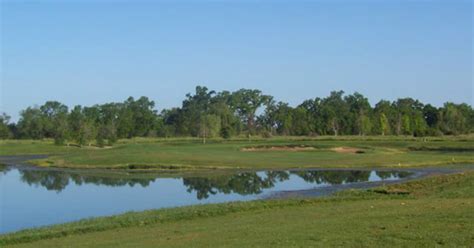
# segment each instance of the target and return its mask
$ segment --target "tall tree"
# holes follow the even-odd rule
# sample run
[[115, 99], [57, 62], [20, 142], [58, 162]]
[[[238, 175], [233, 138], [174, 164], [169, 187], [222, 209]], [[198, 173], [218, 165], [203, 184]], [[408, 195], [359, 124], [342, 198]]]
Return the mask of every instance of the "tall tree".
[[18, 122], [18, 127], [21, 138], [37, 139], [41, 139], [45, 137], [43, 117], [42, 119], [42, 113], [40, 109], [36, 107], [30, 107], [20, 112], [20, 119]]
[[197, 86], [195, 89], [195, 94], [187, 94], [185, 99], [182, 104], [182, 114], [184, 115], [182, 119], [187, 130], [185, 130], [187, 135], [200, 136], [200, 126], [201, 121], [206, 120], [205, 116], [210, 113], [210, 109], [211, 101], [214, 95], [215, 95], [215, 91], [209, 91], [207, 87]]
[[371, 117], [371, 107], [368, 99], [361, 94], [356, 91], [354, 94], [346, 96], [345, 99], [349, 107], [350, 117], [350, 121], [352, 128], [352, 132], [350, 133], [355, 133], [361, 135], [365, 135], [371, 132], [372, 125], [370, 117]]
[[240, 89], [232, 94], [232, 104], [243, 122], [246, 123], [249, 139], [251, 135], [255, 132], [255, 113], [261, 106], [268, 105], [272, 100], [274, 98], [268, 95], [265, 95], [259, 90], [244, 89]]
[[343, 98], [344, 91], [334, 91], [330, 93], [330, 95], [322, 100], [321, 105], [321, 113], [324, 119], [324, 122], [327, 129], [328, 133], [331, 133], [336, 136], [340, 134], [349, 126], [347, 124], [349, 116], [349, 107], [346, 102]]
[[68, 107], [65, 105], [57, 101], [48, 101], [40, 107], [42, 114], [42, 120], [44, 132], [44, 135], [49, 138], [53, 138], [56, 145], [61, 145], [68, 139], [69, 135], [69, 129], [67, 120], [68, 112]]

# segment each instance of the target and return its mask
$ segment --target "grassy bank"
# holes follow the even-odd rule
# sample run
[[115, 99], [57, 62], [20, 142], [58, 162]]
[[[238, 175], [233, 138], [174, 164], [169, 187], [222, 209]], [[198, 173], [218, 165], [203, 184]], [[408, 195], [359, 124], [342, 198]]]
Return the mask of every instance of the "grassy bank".
[[474, 211], [474, 171], [461, 174], [438, 176], [370, 190], [341, 192], [335, 196], [321, 199], [256, 201], [252, 202], [207, 205], [132, 213], [111, 217], [99, 218], [45, 228], [29, 230], [7, 235], [0, 236], [0, 244], [10, 247], [191, 247], [225, 246], [230, 247], [255, 246], [270, 247], [331, 246], [427, 246], [447, 245], [456, 247], [463, 246], [470, 247], [474, 242]]
[[61, 167], [148, 170], [152, 169], [165, 170], [222, 169], [235, 169], [239, 168], [260, 169], [268, 168], [273, 169], [315, 167], [384, 167], [391, 166], [396, 167], [430, 165], [458, 163], [474, 163], [474, 136], [462, 136], [460, 137], [432, 138], [393, 137], [321, 137], [317, 138], [285, 137], [280, 137], [269, 139], [257, 139], [250, 142], [242, 139], [228, 140], [213, 140], [203, 145], [199, 139], [141, 139], [123, 140], [111, 148], [63, 146], [55, 146], [49, 141], [1, 141], [0, 146], [0, 155], [39, 154], [53, 154], [47, 159], [36, 161], [37, 165]]

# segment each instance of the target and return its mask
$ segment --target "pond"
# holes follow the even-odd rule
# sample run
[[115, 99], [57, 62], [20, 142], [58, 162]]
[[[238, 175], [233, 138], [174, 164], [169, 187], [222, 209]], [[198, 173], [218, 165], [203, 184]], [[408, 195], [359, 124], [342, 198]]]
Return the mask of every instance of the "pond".
[[206, 175], [178, 177], [143, 174], [116, 173], [57, 170], [43, 170], [22, 166], [2, 166], [0, 170], [0, 233], [12, 232], [23, 229], [78, 220], [84, 218], [112, 215], [126, 212], [198, 204], [253, 200], [272, 197], [284, 192], [296, 192], [310, 189], [317, 195], [322, 195], [334, 192], [327, 189], [334, 189], [352, 187], [363, 187], [368, 184], [392, 182], [413, 176], [412, 172], [395, 171], [353, 170], [310, 170], [241, 172], [222, 175]]

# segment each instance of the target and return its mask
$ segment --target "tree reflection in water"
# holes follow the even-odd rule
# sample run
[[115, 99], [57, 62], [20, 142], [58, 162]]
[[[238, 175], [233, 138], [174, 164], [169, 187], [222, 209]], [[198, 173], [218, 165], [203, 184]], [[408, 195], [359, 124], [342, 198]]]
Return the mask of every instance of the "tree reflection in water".
[[120, 186], [131, 186], [140, 185], [144, 187], [149, 186], [151, 182], [155, 182], [156, 178], [144, 178], [146, 179], [138, 178], [114, 177], [94, 176], [64, 171], [50, 171], [28, 170], [21, 170], [20, 172], [22, 181], [30, 185], [42, 186], [49, 190], [53, 190], [59, 192], [63, 190], [72, 182], [77, 185], [88, 184], [100, 185], [117, 187]]
[[225, 194], [236, 193], [241, 195], [256, 194], [261, 193], [263, 189], [272, 188], [277, 181], [285, 181], [289, 179], [289, 173], [282, 171], [267, 171], [264, 176], [260, 176], [256, 173], [251, 172], [241, 173], [235, 175], [206, 178], [199, 177], [189, 178], [183, 178], [183, 183], [187, 188], [187, 192], [197, 191], [197, 199], [204, 199], [208, 198], [210, 194], [224, 193]]
[[[334, 170], [312, 170], [310, 171], [279, 171], [251, 172], [245, 172], [229, 175], [224, 175], [204, 177], [182, 177], [183, 185], [189, 193], [196, 192], [198, 199], [205, 199], [212, 195], [220, 193], [227, 194], [235, 193], [240, 195], [259, 194], [265, 189], [273, 188], [276, 183], [290, 180], [290, 176], [294, 175], [302, 179], [306, 182], [314, 184], [328, 184], [332, 185], [337, 184], [361, 182], [369, 182], [372, 171], [364, 170], [356, 171]], [[20, 170], [21, 180], [29, 185], [41, 186], [49, 190], [60, 192], [66, 188], [71, 182], [77, 185], [90, 184], [116, 187], [125, 186], [131, 187], [138, 185], [146, 187], [160, 178], [156, 177], [139, 178], [123, 177], [117, 175], [111, 176], [99, 176], [87, 174], [82, 174], [78, 172], [58, 171], [24, 170]], [[387, 179], [402, 178], [411, 174], [410, 172], [396, 171], [376, 171], [375, 174], [381, 179]]]
[[336, 170], [334, 171], [296, 171], [292, 173], [299, 176], [307, 182], [319, 184], [337, 184], [348, 183], [361, 182], [365, 182], [369, 181], [369, 176], [370, 178], [371, 171], [350, 171]]

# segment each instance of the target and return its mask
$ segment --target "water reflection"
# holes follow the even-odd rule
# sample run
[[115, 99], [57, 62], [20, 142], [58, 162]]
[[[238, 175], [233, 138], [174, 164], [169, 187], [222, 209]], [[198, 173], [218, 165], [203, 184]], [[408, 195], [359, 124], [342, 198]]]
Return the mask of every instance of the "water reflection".
[[408, 176], [412, 174], [412, 173], [405, 171], [375, 171], [376, 175], [380, 178], [382, 179], [397, 178], [403, 178]]
[[[254, 172], [244, 172], [235, 174], [204, 177], [181, 177], [183, 185], [189, 193], [196, 192], [197, 199], [207, 199], [210, 195], [214, 195], [219, 193], [228, 194], [235, 193], [241, 195], [261, 194], [264, 189], [270, 189], [274, 187], [276, 183], [290, 180], [290, 176], [294, 175], [302, 179], [307, 183], [319, 185], [323, 184], [332, 185], [371, 181], [371, 175], [375, 174], [378, 180], [396, 179], [408, 176], [411, 172], [395, 171], [377, 171], [361, 170], [357, 171], [335, 170], [313, 170], [309, 171], [276, 171]], [[156, 177], [139, 178], [135, 177], [122, 177], [117, 175], [109, 176], [99, 176], [75, 172], [61, 171], [19, 170], [21, 181], [31, 186], [39, 186], [53, 191], [60, 192], [67, 188], [68, 185], [73, 184], [77, 185], [90, 184], [115, 187], [127, 186], [131, 187], [138, 186], [147, 187], [160, 178]]]
[[[61, 170], [39, 170], [26, 167], [0, 167], [0, 191], [2, 195], [0, 203], [0, 233], [9, 232], [26, 228], [67, 222], [86, 218], [118, 214], [130, 211], [134, 211], [191, 205], [205, 203], [218, 203], [234, 201], [243, 201], [259, 199], [283, 191], [297, 191], [333, 185], [345, 184], [351, 188], [350, 183], [367, 182], [398, 179], [411, 174], [406, 172], [392, 171], [372, 171], [362, 170], [356, 171], [334, 170], [278, 171], [244, 172], [222, 175], [207, 175], [176, 177], [159, 175], [110, 172]], [[320, 192], [329, 192], [327, 187]]]
[[245, 173], [241, 173], [229, 176], [222, 176], [210, 178], [201, 178], [197, 177], [191, 178], [183, 178], [183, 183], [187, 188], [187, 192], [197, 191], [197, 199], [204, 199], [208, 198], [210, 194], [214, 195], [218, 193], [222, 193], [226, 194], [235, 193], [242, 195], [257, 194], [261, 193], [263, 189], [272, 188], [277, 181], [281, 182], [289, 179], [289, 173], [284, 171], [267, 171], [264, 176], [258, 175], [260, 174], [247, 172]]
[[114, 176], [110, 177], [103, 177], [93, 176], [86, 174], [73, 173], [65, 171], [50, 171], [28, 170], [20, 170], [21, 181], [27, 183], [28, 185], [41, 186], [49, 190], [60, 192], [66, 188], [71, 182], [77, 185], [90, 184], [116, 187], [123, 186], [132, 186], [139, 185], [143, 187], [149, 186], [151, 182], [155, 182], [156, 178], [136, 178], [118, 177]]

